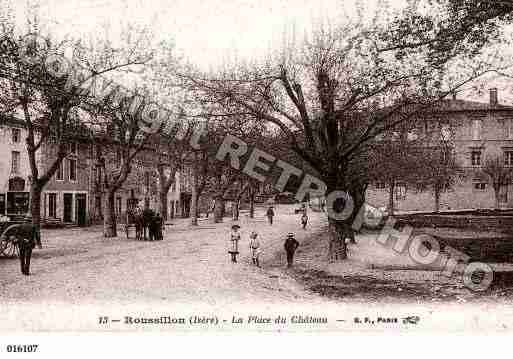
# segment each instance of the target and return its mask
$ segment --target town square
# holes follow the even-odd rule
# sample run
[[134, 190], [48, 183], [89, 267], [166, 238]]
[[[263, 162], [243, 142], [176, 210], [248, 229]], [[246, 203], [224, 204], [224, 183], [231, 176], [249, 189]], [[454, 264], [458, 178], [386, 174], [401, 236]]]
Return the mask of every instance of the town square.
[[180, 1], [114, 1], [0, 0], [0, 315], [0, 331], [105, 330], [269, 330], [352, 331], [382, 329], [508, 330], [513, 325], [509, 311], [513, 294], [513, 7], [512, 1], [443, 0], [322, 2], [318, 7], [290, 0], [275, 4], [237, 0], [184, 3]]

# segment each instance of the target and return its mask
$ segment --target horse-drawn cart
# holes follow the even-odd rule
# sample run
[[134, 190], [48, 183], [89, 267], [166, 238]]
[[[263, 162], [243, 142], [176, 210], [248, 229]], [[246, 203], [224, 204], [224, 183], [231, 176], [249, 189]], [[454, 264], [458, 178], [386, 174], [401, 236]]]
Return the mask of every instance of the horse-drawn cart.
[[5, 222], [0, 222], [0, 256], [12, 257], [18, 255], [18, 251], [17, 247], [14, 243], [14, 238], [11, 234], [11, 228], [16, 225], [21, 224], [27, 222], [21, 221], [7, 221]]

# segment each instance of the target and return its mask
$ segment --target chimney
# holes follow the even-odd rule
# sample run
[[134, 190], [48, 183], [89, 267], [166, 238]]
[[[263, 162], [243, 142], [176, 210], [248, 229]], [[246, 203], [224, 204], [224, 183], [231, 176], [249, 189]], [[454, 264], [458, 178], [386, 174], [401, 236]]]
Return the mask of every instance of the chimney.
[[491, 88], [490, 91], [490, 106], [494, 107], [498, 105], [498, 92], [497, 88]]

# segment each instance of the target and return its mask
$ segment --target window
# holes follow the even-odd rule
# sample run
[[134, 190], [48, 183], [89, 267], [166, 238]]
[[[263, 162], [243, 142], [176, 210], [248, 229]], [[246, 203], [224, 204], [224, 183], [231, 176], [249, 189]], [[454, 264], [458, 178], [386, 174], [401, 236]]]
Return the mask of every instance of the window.
[[504, 119], [503, 122], [504, 129], [505, 135], [505, 139], [513, 139], [513, 119]]
[[58, 167], [56, 173], [56, 180], [62, 181], [63, 179], [64, 181], [64, 174], [62, 162], [61, 162]]
[[56, 211], [57, 201], [57, 197], [56, 193], [49, 193], [48, 196], [48, 213], [49, 217], [54, 218], [56, 218]]
[[482, 138], [482, 120], [472, 120], [472, 140], [481, 140]]
[[395, 199], [398, 200], [402, 200], [406, 199], [406, 184], [402, 183], [398, 183], [395, 187]]
[[474, 184], [474, 189], [477, 190], [485, 190], [486, 188], [486, 182], [481, 182], [483, 181], [475, 180], [473, 186]]
[[504, 152], [504, 156], [505, 166], [513, 166], [513, 150], [508, 150]]
[[20, 152], [16, 151], [12, 151], [11, 156], [11, 172], [15, 174], [18, 174], [19, 172], [19, 166], [20, 156]]
[[21, 135], [21, 133], [20, 129], [16, 128], [13, 128], [12, 131], [12, 143], [19, 143]]
[[76, 181], [76, 160], [72, 159], [68, 159], [69, 181]]
[[471, 165], [474, 166], [481, 166], [481, 151], [479, 150], [473, 150], [471, 153]]

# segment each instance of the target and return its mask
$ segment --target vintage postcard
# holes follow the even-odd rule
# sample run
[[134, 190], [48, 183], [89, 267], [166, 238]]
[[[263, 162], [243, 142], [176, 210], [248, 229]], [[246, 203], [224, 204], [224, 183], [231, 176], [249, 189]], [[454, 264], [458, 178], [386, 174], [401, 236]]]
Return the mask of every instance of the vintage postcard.
[[[238, 0], [111, 0], [0, 0], [0, 333], [80, 332], [167, 333], [199, 332], [382, 333], [411, 332], [510, 332], [513, 323], [513, 1], [441, 0], [260, 1]], [[37, 344], [12, 343], [1, 347], [1, 353], [37, 353]]]

